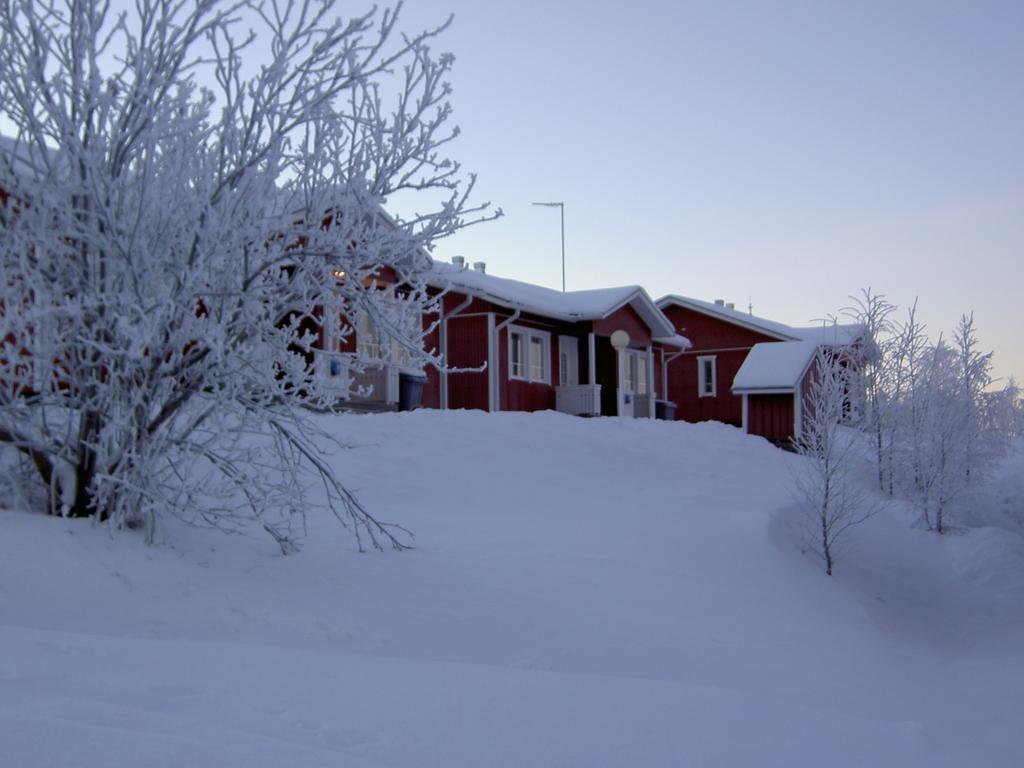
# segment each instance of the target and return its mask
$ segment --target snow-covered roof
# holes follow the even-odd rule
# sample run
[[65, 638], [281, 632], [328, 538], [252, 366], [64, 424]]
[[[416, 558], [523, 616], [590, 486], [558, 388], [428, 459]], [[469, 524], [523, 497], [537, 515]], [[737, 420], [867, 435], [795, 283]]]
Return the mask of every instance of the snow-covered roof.
[[564, 292], [507, 278], [503, 278], [465, 267], [435, 262], [428, 282], [436, 287], [449, 288], [469, 293], [502, 306], [563, 321], [572, 322], [603, 319], [629, 303], [652, 331], [652, 336], [658, 339], [676, 339], [675, 330], [641, 286], [629, 286]]
[[787, 342], [769, 342], [754, 344], [733, 380], [732, 393], [766, 391], [794, 391], [802, 379], [813, 359], [818, 346], [817, 341], [789, 341]]
[[853, 344], [864, 335], [865, 329], [862, 324], [841, 324], [828, 322], [817, 325], [802, 327], [795, 327], [756, 316], [725, 305], [672, 294], [658, 299], [657, 306], [662, 309], [671, 305], [676, 305], [727, 321], [732, 324], [773, 336], [782, 341], [811, 341], [823, 345], [847, 346]]
[[663, 297], [657, 301], [657, 306], [663, 309], [670, 305], [678, 305], [704, 314], [722, 319], [733, 324], [763, 333], [784, 340], [795, 340], [799, 339], [793, 328], [780, 323], [755, 316], [724, 305], [683, 296], [672, 294]]
[[816, 344], [830, 346], [850, 346], [862, 339], [866, 331], [865, 325], [859, 324], [848, 324], [824, 323], [820, 325], [805, 327], [797, 327], [792, 329], [802, 340], [815, 342]]

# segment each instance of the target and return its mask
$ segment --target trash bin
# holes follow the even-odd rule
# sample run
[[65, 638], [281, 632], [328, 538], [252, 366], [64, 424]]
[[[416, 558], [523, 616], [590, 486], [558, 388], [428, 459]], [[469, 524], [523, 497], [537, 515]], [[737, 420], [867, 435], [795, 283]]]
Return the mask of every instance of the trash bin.
[[664, 400], [656, 400], [655, 405], [655, 415], [656, 419], [665, 420], [675, 420], [676, 404], [670, 401]]
[[426, 376], [421, 373], [409, 373], [401, 372], [399, 375], [399, 396], [398, 411], [409, 411], [417, 408], [421, 404], [422, 398], [423, 388], [427, 380]]

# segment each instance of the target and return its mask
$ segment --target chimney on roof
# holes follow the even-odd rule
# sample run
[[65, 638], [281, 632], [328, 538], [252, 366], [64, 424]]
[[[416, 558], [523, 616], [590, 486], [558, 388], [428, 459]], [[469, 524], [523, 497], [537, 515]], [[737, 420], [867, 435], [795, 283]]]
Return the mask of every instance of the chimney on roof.
[[733, 302], [729, 302], [725, 304], [726, 309], [735, 310], [735, 303]]
[[473, 262], [473, 269], [480, 273], [486, 273], [486, 262], [481, 261]]
[[452, 257], [452, 264], [456, 267], [460, 269], [465, 268], [465, 260], [464, 256], [459, 255]]
[[715, 299], [713, 303], [717, 306], [723, 306], [726, 304], [725, 303], [724, 299]]

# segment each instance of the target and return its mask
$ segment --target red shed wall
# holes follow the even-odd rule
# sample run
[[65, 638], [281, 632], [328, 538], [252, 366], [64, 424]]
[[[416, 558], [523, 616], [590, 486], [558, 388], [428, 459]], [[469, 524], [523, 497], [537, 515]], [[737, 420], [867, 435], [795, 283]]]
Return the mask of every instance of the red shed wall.
[[799, 396], [802, 400], [801, 417], [801, 429], [805, 429], [809, 419], [813, 414], [813, 409], [810, 405], [809, 400], [809, 394], [818, 369], [816, 357], [808, 367], [801, 381]]
[[793, 437], [794, 415], [794, 394], [750, 394], [748, 398], [748, 433], [764, 437], [775, 442], [787, 442]]

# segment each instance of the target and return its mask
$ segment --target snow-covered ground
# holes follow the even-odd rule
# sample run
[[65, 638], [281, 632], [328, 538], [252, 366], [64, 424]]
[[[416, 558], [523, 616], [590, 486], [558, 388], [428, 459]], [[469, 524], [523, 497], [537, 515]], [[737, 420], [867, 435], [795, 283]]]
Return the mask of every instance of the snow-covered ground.
[[788, 464], [800, 460], [725, 426], [574, 418], [554, 414], [419, 413], [327, 418], [326, 425], [349, 446], [331, 460], [373, 513], [416, 531], [415, 550], [358, 555], [348, 534], [328, 515], [312, 515], [304, 551], [285, 558], [267, 535], [229, 536], [170, 524], [156, 546], [146, 547], [139, 534], [19, 512], [0, 512], [0, 765], [5, 766], [672, 766], [1024, 766], [1024, 544], [1018, 527], [998, 523], [1021, 508], [1021, 456], [1003, 466], [991, 490], [971, 502], [988, 513], [987, 527], [942, 538], [912, 527], [913, 513], [893, 504], [850, 534], [830, 580], [812, 555], [801, 553], [788, 494]]

